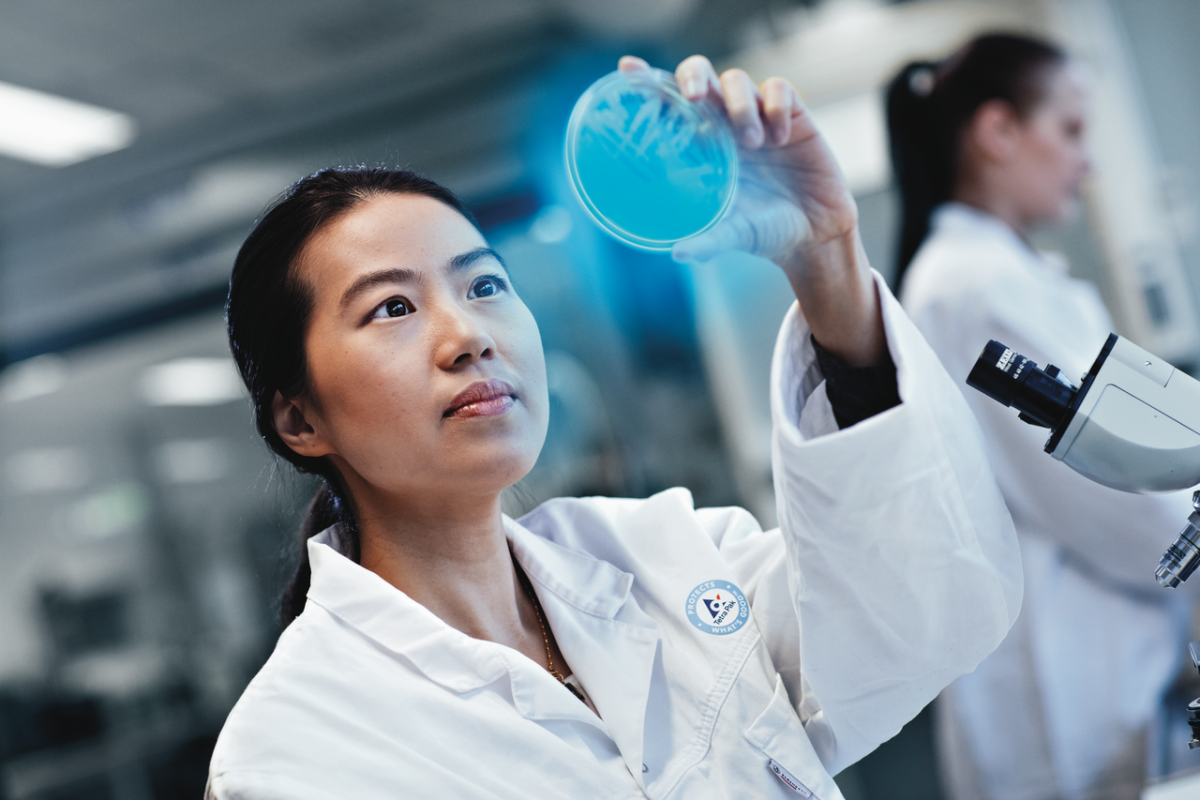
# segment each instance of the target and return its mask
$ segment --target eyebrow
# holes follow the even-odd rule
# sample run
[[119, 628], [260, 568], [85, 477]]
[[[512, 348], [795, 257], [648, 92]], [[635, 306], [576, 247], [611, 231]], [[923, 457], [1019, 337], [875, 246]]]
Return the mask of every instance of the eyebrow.
[[[346, 308], [361, 294], [378, 286], [417, 282], [421, 281], [421, 275], [417, 271], [406, 268], [396, 268], [377, 271], [360, 277], [343, 293], [339, 303], [339, 307]], [[465, 270], [482, 260], [490, 258], [494, 260], [508, 273], [508, 268], [502, 257], [494, 249], [487, 247], [480, 247], [452, 257], [446, 265], [451, 274]]]
[[448, 265], [451, 272], [461, 271], [484, 259], [490, 258], [494, 260], [508, 273], [508, 268], [506, 263], [497, 251], [488, 247], [481, 247], [453, 257]]

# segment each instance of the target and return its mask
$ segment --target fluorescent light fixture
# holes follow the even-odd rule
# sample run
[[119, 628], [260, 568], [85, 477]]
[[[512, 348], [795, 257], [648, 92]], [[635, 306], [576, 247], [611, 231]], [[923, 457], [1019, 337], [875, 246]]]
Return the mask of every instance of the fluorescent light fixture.
[[51, 167], [61, 167], [124, 148], [131, 144], [136, 134], [136, 127], [132, 118], [125, 114], [10, 84], [0, 82], [0, 154]]
[[232, 449], [226, 440], [218, 438], [170, 440], [162, 444], [157, 451], [158, 468], [168, 484], [195, 484], [212, 482], [220, 479], [228, 473], [233, 462]]
[[11, 487], [16, 494], [34, 494], [77, 489], [88, 484], [93, 474], [86, 454], [81, 449], [70, 447], [41, 447], [18, 451], [6, 459], [6, 476]]
[[67, 381], [67, 371], [63, 357], [52, 354], [47, 354], [16, 363], [0, 372], [0, 402], [16, 403], [54, 393], [64, 387]]
[[209, 358], [181, 358], [147, 368], [142, 375], [141, 387], [143, 399], [150, 405], [163, 406], [210, 406], [241, 399], [245, 396], [240, 377], [231, 359]]

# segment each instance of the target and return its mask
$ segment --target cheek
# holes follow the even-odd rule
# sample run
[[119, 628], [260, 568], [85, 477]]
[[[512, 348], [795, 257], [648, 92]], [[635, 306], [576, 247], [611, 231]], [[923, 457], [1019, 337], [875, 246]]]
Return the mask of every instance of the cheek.
[[1043, 167], [1049, 172], [1057, 176], [1072, 175], [1077, 169], [1080, 160], [1078, 146], [1068, 138], [1064, 136], [1059, 136], [1051, 139], [1044, 144], [1046, 153], [1043, 159]]
[[548, 395], [544, 352], [540, 336], [540, 332], [532, 315], [526, 310], [523, 319], [519, 320], [515, 332], [514, 358], [523, 380], [530, 409], [540, 421], [542, 429], [546, 427], [548, 420]]
[[406, 430], [407, 426], [388, 424], [402, 421], [419, 410], [417, 400], [423, 394], [419, 371], [414, 369], [412, 355], [388, 349], [364, 352], [348, 349], [337, 352], [321, 353], [321, 362], [312, 364], [312, 388], [316, 395], [331, 436], [347, 444], [360, 440], [370, 440], [380, 430]]
[[1070, 143], [1049, 137], [1040, 137], [1033, 151], [1034, 157], [1029, 160], [1026, 178], [1036, 185], [1040, 186], [1041, 194], [1058, 196], [1065, 191], [1073, 191], [1073, 184], [1078, 172], [1078, 159]]
[[528, 309], [522, 304], [506, 316], [500, 338], [502, 356], [519, 380], [523, 403], [529, 414], [535, 430], [544, 438], [548, 423], [549, 404], [544, 353], [537, 323]]

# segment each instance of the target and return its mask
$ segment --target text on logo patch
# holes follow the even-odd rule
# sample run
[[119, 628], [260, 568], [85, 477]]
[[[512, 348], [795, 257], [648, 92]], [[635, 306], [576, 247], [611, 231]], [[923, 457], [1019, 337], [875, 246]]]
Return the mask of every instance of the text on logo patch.
[[749, 605], [744, 595], [738, 587], [728, 581], [712, 580], [700, 584], [689, 593], [686, 606], [687, 617], [692, 625], [702, 631], [716, 635], [727, 635], [741, 629], [749, 619]]

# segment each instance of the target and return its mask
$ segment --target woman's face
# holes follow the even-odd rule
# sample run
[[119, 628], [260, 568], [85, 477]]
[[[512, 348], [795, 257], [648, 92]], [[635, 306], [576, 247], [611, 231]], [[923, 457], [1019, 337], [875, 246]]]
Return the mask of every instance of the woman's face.
[[1068, 65], [1052, 71], [1046, 78], [1045, 94], [1042, 100], [1018, 126], [1009, 163], [1012, 172], [1009, 186], [1018, 196], [1019, 212], [1027, 224], [1066, 222], [1072, 218], [1077, 209], [1080, 186], [1090, 167], [1085, 140], [1087, 101], [1084, 77], [1076, 66]]
[[313, 455], [330, 455], [358, 502], [366, 491], [398, 498], [431, 498], [449, 493], [498, 493], [531, 470], [546, 436], [548, 404], [543, 353], [538, 329], [530, 312], [514, 292], [504, 266], [479, 232], [456, 211], [431, 197], [390, 194], [369, 200], [315, 232], [300, 254], [297, 277], [311, 288], [314, 304], [305, 341], [310, 391], [296, 402], [312, 431]]

